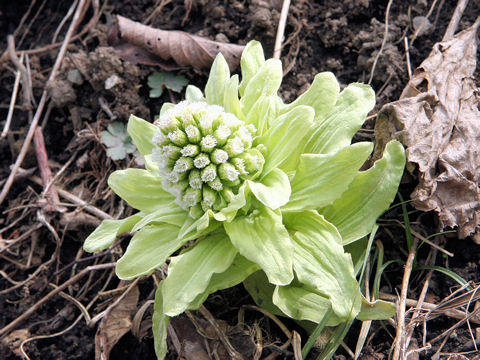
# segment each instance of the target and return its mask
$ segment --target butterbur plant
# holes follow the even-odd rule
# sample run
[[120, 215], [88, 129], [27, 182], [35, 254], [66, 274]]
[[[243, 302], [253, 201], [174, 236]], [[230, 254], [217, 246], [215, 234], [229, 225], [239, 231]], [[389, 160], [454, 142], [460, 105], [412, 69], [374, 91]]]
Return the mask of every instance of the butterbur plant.
[[382, 158], [366, 171], [359, 171], [374, 147], [370, 142], [350, 143], [375, 103], [375, 94], [369, 86], [356, 83], [348, 85], [341, 93], [336, 78], [329, 72], [317, 74], [309, 89], [291, 104], [285, 104], [277, 94], [282, 80], [281, 61], [274, 59], [265, 60], [261, 45], [253, 40], [246, 46], [241, 59], [241, 83], [237, 74], [232, 76], [222, 54], [214, 61], [204, 93], [192, 85], [186, 89], [186, 100], [176, 104], [164, 104], [158, 120], [153, 124], [131, 115], [127, 130], [145, 159], [146, 169], [130, 169], [115, 171], [107, 181], [112, 190], [139, 212], [123, 220], [106, 220], [86, 239], [84, 250], [95, 252], [109, 247], [120, 233], [131, 232], [133, 236], [124, 254], [117, 262], [116, 271], [119, 278], [128, 280], [151, 273], [168, 260], [168, 274], [158, 287], [155, 300], [153, 327], [157, 357], [163, 358], [167, 351], [166, 337], [169, 318], [199, 307], [211, 293], [244, 282], [256, 300], [271, 304], [275, 311], [295, 319], [318, 323], [328, 314], [328, 325], [337, 325], [357, 317], [363, 319], [381, 317], [369, 311], [356, 278], [351, 255], [343, 247], [371, 233], [377, 219], [393, 200], [403, 171], [405, 160], [404, 150], [400, 143], [392, 141], [386, 147]]

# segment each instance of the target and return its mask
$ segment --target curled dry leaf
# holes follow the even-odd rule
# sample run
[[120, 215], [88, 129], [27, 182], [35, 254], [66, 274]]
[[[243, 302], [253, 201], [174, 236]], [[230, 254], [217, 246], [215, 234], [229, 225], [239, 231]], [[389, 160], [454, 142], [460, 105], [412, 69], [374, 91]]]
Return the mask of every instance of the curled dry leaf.
[[[138, 286], [135, 285], [123, 299], [106, 315], [102, 318], [95, 336], [95, 360], [109, 360], [109, 355], [114, 345], [131, 329], [132, 323], [132, 314], [137, 306], [139, 295], [139, 291]], [[121, 281], [119, 286], [123, 285]]]
[[156, 29], [117, 15], [117, 21], [110, 31], [109, 36], [109, 42], [115, 49], [118, 55], [125, 60], [135, 64], [158, 65], [168, 71], [190, 66], [196, 69], [209, 69], [217, 55], [220, 51], [228, 62], [231, 72], [238, 66], [244, 46], [218, 42], [196, 36], [180, 31], [171, 31]]
[[392, 138], [400, 140], [407, 148], [408, 169], [412, 172], [417, 169], [419, 184], [411, 195], [416, 208], [423, 211], [433, 210], [438, 214], [441, 228], [450, 227], [458, 227], [458, 234], [461, 239], [475, 232], [480, 221], [480, 118], [478, 90], [473, 79], [473, 75], [476, 67], [477, 33], [480, 23], [479, 18], [472, 27], [460, 33], [452, 39], [435, 44], [431, 53], [415, 71], [414, 75], [407, 85], [398, 101], [385, 105], [379, 113], [375, 129], [377, 141], [376, 154], [380, 152], [386, 142]]

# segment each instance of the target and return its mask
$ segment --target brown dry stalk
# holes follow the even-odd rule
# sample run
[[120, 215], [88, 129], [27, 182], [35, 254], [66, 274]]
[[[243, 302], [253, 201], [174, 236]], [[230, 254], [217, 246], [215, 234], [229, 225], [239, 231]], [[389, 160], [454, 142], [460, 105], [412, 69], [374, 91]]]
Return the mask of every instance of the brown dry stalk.
[[53, 179], [51, 171], [48, 162], [48, 157], [45, 145], [43, 134], [41, 127], [37, 127], [34, 132], [34, 144], [36, 156], [41, 177], [45, 193], [45, 198], [47, 202], [46, 210], [51, 212], [59, 210], [65, 211], [65, 208], [61, 209], [58, 205], [60, 201], [55, 185], [51, 184]]
[[[7, 180], [4, 185], [0, 194], [0, 205], [4, 201], [14, 181], [16, 173], [20, 167], [24, 159], [30, 144], [34, 135], [34, 133], [48, 98], [48, 94], [46, 86], [45, 86], [38, 106], [32, 120], [24, 142]], [[74, 16], [58, 54], [48, 80], [50, 82], [56, 78], [66, 52], [69, 43], [78, 25], [82, 19], [82, 16], [84, 8], [88, 2], [88, 0], [81, 0], [78, 5]]]
[[405, 265], [404, 274], [402, 282], [402, 287], [401, 292], [400, 299], [397, 310], [397, 323], [396, 336], [394, 342], [394, 350], [392, 359], [394, 360], [405, 359], [406, 347], [405, 317], [406, 303], [409, 282], [417, 247], [417, 240], [415, 239], [411, 247], [410, 252]]
[[459, 23], [465, 9], [468, 4], [468, 0], [459, 0], [453, 15], [452, 15], [451, 19], [442, 39], [442, 41], [446, 41], [451, 39], [455, 36], [454, 35]]
[[64, 289], [69, 286], [75, 283], [91, 271], [99, 270], [108, 269], [115, 267], [116, 263], [108, 263], [106, 264], [102, 264], [89, 266], [81, 271], [77, 274], [65, 282], [61, 285], [57, 287], [38, 301], [31, 307], [21, 315], [0, 330], [0, 338], [2, 338], [37, 311], [41, 305], [42, 305]]

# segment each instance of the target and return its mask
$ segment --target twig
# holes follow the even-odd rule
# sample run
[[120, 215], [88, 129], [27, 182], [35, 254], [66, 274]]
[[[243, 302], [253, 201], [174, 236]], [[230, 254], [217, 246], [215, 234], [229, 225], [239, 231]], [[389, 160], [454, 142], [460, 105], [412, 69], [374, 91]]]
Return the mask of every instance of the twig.
[[8, 47], [7, 49], [10, 59], [15, 66], [18, 71], [20, 71], [21, 75], [22, 86], [22, 90], [24, 94], [23, 101], [23, 105], [27, 108], [31, 107], [32, 95], [32, 90], [29, 85], [28, 79], [28, 75], [26, 67], [23, 64], [18, 58], [15, 51], [15, 44], [13, 35], [7, 36]]
[[0, 330], [0, 338], [4, 337], [8, 333], [11, 331], [38, 310], [38, 308], [54, 296], [70, 285], [73, 284], [79, 280], [84, 276], [91, 271], [107, 269], [115, 267], [116, 263], [109, 263], [103, 264], [89, 266], [84, 269], [73, 277], [66, 281], [61, 285], [56, 288], [46, 295], [21, 315]]
[[410, 276], [412, 269], [417, 247], [417, 239], [415, 239], [411, 247], [410, 252], [405, 265], [404, 274], [402, 282], [402, 287], [401, 291], [400, 300], [397, 311], [397, 323], [396, 336], [394, 341], [394, 345], [393, 360], [405, 359], [406, 348], [405, 347], [405, 312], [407, 295]]
[[[92, 205], [89, 205], [87, 202], [71, 193], [58, 187], [57, 186], [57, 191], [60, 196], [82, 207], [87, 211], [94, 215], [103, 220], [106, 219], [113, 219], [113, 217], [101, 210]], [[28, 179], [37, 184], [42, 185], [42, 181], [39, 177], [32, 175]]]
[[385, 15], [385, 28], [384, 35], [383, 37], [381, 46], [379, 50], [376, 55], [374, 62], [372, 66], [368, 84], [371, 84], [377, 63], [386, 43], [388, 34], [389, 18], [389, 14], [390, 10], [393, 0], [389, 0], [386, 10]]
[[273, 56], [274, 59], [280, 59], [281, 52], [282, 46], [282, 40], [284, 36], [285, 27], [289, 9], [290, 4], [290, 0], [283, 0], [283, 3], [279, 21], [275, 42]]
[[[449, 317], [460, 320], [465, 318], [465, 312], [457, 309], [442, 310], [442, 314]], [[426, 302], [422, 302], [422, 309], [427, 310], [435, 310], [439, 309], [439, 305]], [[397, 296], [395, 295], [384, 293], [380, 293], [379, 298], [383, 300], [393, 301], [397, 300]], [[406, 299], [406, 305], [410, 307], [416, 306], [419, 300], [413, 299]], [[480, 317], [473, 317], [470, 321], [477, 324], [480, 324]]]
[[[427, 293], [430, 282], [433, 272], [431, 269], [426, 276], [425, 281], [420, 294], [418, 298], [417, 304], [416, 304], [408, 326], [406, 341], [405, 348], [409, 349], [409, 345], [415, 326], [416, 319], [420, 317], [420, 309], [421, 309]], [[437, 254], [437, 250], [433, 248], [432, 252], [432, 256], [430, 262], [431, 266], [435, 264]]]
[[214, 329], [223, 345], [224, 345], [230, 357], [233, 359], [244, 360], [243, 356], [236, 350], [232, 346], [228, 338], [225, 334], [220, 327], [218, 323], [210, 312], [202, 305], [199, 309], [200, 313], [207, 319]]
[[408, 37], [405, 36], [404, 39], [404, 44], [406, 56], [407, 71], [410, 80], [412, 78], [412, 74], [410, 58], [409, 49]]
[[129, 284], [126, 290], [106, 309], [100, 313], [93, 317], [87, 325], [90, 327], [94, 326], [97, 322], [109, 314], [128, 294], [138, 283], [141, 278], [142, 277], [139, 277]]
[[[47, 100], [48, 94], [46, 87], [45, 87], [42, 94], [38, 107], [32, 120], [28, 132], [20, 152], [5, 184], [0, 194], [0, 205], [4, 201], [12, 185], [17, 171], [21, 165], [26, 154], [33, 137], [35, 129], [40, 118]], [[48, 81], [53, 81], [56, 77], [61, 65], [69, 43], [81, 19], [82, 10], [88, 0], [81, 0], [77, 8], [74, 16], [61, 47], [49, 77]]]
[[442, 39], [442, 41], [446, 41], [451, 39], [454, 35], [464, 11], [468, 3], [468, 0], [459, 0], [456, 7], [451, 19]]
[[34, 144], [36, 156], [44, 190], [44, 196], [47, 201], [46, 211], [54, 212], [55, 211], [64, 212], [66, 209], [57, 205], [60, 202], [59, 197], [54, 184], [52, 184], [52, 174], [48, 162], [48, 156], [46, 151], [44, 139], [43, 134], [41, 127], [36, 127], [34, 134]]
[[[10, 102], [7, 116], [5, 124], [2, 132], [0, 137], [0, 141], [4, 139], [8, 133], [13, 115], [14, 110], [20, 82], [21, 77], [21, 73], [20, 70], [17, 70], [15, 78], [14, 85]], [[24, 61], [23, 60], [24, 54], [22, 53], [20, 57], [20, 62]]]
[[61, 30], [65, 24], [72, 15], [74, 11], [76, 6], [77, 6], [78, 0], [74, 0], [67, 13], [62, 20], [58, 26], [53, 36], [51, 44], [55, 44], [57, 40], [57, 38]]
[[416, 39], [425, 25], [428, 19], [432, 13], [435, 7], [438, 0], [434, 0], [431, 5], [429, 10], [423, 20], [419, 27], [416, 29], [412, 37], [410, 42], [411, 44], [412, 47], [413, 45], [413, 44]]

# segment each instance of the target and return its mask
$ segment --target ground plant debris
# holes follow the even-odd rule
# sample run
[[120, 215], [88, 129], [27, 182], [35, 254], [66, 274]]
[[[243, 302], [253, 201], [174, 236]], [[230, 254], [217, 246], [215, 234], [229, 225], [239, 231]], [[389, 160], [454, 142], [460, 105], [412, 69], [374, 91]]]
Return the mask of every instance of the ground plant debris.
[[[172, 318], [167, 328], [167, 359], [480, 359], [480, 214], [479, 171], [480, 111], [478, 53], [480, 2], [432, 0], [265, 1], [136, 0], [128, 1], [84, 0], [73, 1], [21, 0], [12, 4], [0, 3], [0, 166], [0, 359], [157, 359], [153, 332], [155, 293], [169, 269], [163, 265], [150, 274], [131, 280], [120, 280], [115, 273], [116, 262], [125, 253], [132, 234], [105, 235], [106, 250], [90, 254], [83, 249], [83, 242], [102, 222], [128, 218], [136, 211], [112, 192], [107, 177], [116, 170], [147, 167], [141, 142], [136, 145], [127, 132], [127, 121], [132, 114], [153, 123], [159, 116], [162, 105], [198, 95], [191, 85], [204, 90], [215, 55], [222, 52], [232, 74], [239, 73], [241, 53], [252, 39], [261, 42], [267, 58], [277, 57], [282, 63], [284, 79], [278, 95], [287, 105], [308, 90], [316, 74], [328, 71], [337, 77], [341, 91], [354, 82], [369, 84], [376, 93], [376, 104], [352, 142], [374, 141], [376, 150], [361, 169], [369, 169], [390, 139], [399, 140], [406, 149], [407, 163], [398, 192], [390, 208], [380, 217], [370, 236], [343, 246], [352, 259], [363, 296], [362, 313], [370, 316], [315, 332], [315, 323], [281, 316], [270, 299], [275, 287], [257, 287], [263, 273], [257, 272], [257, 279], [211, 294], [201, 307]], [[304, 289], [298, 286], [299, 302], [307, 304]]]

